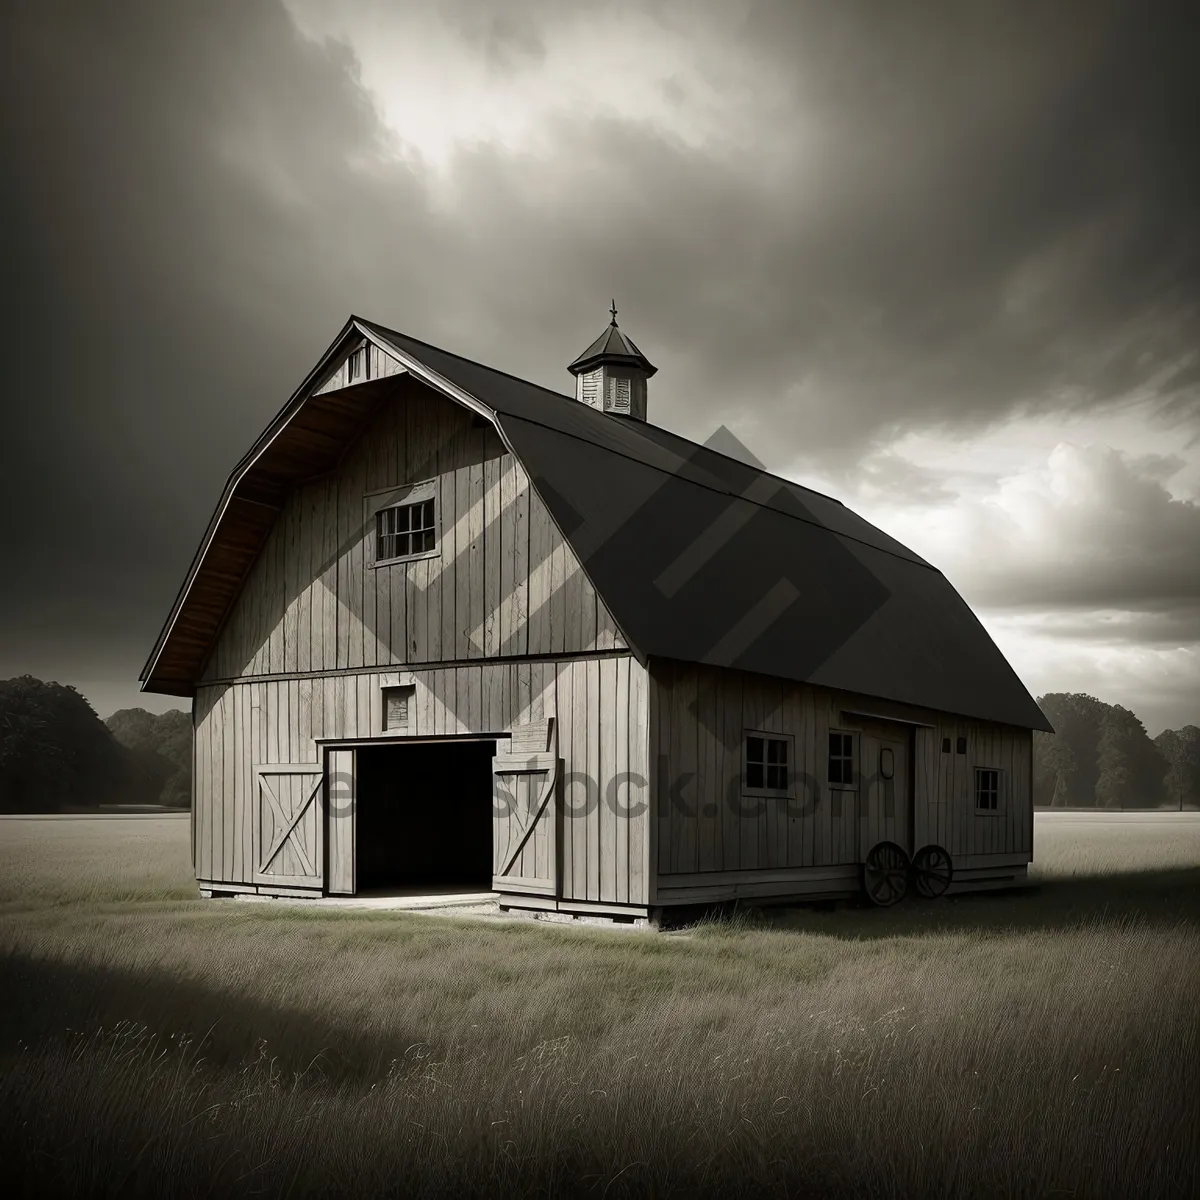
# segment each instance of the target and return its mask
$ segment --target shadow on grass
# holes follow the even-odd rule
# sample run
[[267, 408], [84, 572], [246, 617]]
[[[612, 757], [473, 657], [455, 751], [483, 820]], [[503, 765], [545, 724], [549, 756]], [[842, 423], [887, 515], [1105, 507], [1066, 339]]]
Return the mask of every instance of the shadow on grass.
[[754, 913], [754, 923], [760, 927], [795, 930], [842, 938], [886, 938], [943, 934], [973, 934], [984, 938], [1015, 932], [1056, 931], [1083, 925], [1120, 925], [1132, 922], [1171, 925], [1186, 922], [1200, 927], [1200, 867], [1035, 880], [1023, 886], [927, 900], [913, 897], [889, 908], [877, 908], [864, 899], [820, 906], [763, 908]]
[[14, 1053], [19, 1043], [32, 1045], [70, 1033], [92, 1036], [103, 1029], [111, 1031], [117, 1013], [123, 1025], [144, 1026], [152, 1033], [198, 1046], [203, 1059], [214, 1067], [234, 1067], [261, 1059], [264, 1052], [286, 1076], [299, 1073], [320, 1075], [333, 1080], [379, 1076], [419, 1038], [406, 1038], [402, 1031], [386, 1038], [319, 1018], [269, 999], [228, 991], [194, 978], [169, 978], [161, 973], [92, 965], [78, 966], [40, 959], [13, 951], [0, 958], [0, 1059]]

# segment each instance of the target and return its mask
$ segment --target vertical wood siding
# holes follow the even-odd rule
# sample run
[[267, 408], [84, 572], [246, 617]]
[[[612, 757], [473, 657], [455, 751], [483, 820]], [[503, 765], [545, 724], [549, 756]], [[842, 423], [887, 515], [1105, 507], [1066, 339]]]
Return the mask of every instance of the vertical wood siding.
[[[411, 736], [477, 733], [502, 734], [513, 726], [555, 715], [559, 723], [559, 752], [562, 759], [562, 892], [563, 898], [643, 906], [649, 900], [649, 781], [647, 672], [629, 655], [586, 660], [491, 662], [412, 671]], [[365, 673], [214, 685], [198, 687], [195, 708], [195, 782], [196, 874], [203, 881], [251, 884], [254, 869], [251, 839], [255, 787], [253, 764], [321, 762], [317, 739], [371, 739], [383, 736], [381, 672]], [[330, 847], [346, 862], [342, 828], [331, 831]], [[330, 887], [346, 887], [345, 870], [330, 878]]]
[[[605, 605], [600, 601], [521, 466], [503, 446], [493, 428], [480, 426], [471, 413], [408, 377], [381, 405], [364, 433], [348, 449], [337, 472], [297, 487], [290, 495], [225, 622], [202, 673], [203, 681], [327, 670], [620, 648], [625, 646]], [[369, 492], [435, 479], [440, 553], [437, 557], [377, 568], [370, 566], [373, 529], [363, 497]]]
[[[1032, 739], [1030, 731], [951, 717], [927, 710], [890, 705], [888, 711], [934, 727], [912, 729], [841, 716], [844, 709], [882, 710], [859, 697], [737, 671], [653, 660], [649, 672], [650, 760], [652, 765], [656, 876], [857, 864], [863, 860], [859, 837], [868, 834], [860, 798], [864, 738], [899, 737], [907, 741], [907, 788], [912, 797], [911, 851], [931, 842], [944, 846], [957, 862], [989, 855], [1032, 856], [1032, 815], [1030, 788]], [[742, 735], [747, 728], [793, 736], [798, 793], [796, 800], [757, 799], [741, 795]], [[856, 787], [848, 792], [830, 788], [826, 779], [829, 729], [856, 730]], [[996, 815], [975, 813], [974, 768], [997, 768], [1003, 777], [1000, 807]], [[880, 837], [893, 836], [904, 824], [893, 822], [874, 830]], [[959, 736], [967, 737], [967, 754], [955, 753]], [[950, 737], [951, 752], [941, 752], [942, 738]]]

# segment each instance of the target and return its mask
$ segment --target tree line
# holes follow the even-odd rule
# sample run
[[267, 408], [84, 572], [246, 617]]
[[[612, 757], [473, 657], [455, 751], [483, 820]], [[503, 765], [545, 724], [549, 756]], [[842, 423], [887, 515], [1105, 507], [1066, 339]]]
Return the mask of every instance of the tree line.
[[191, 722], [189, 714], [177, 709], [157, 716], [141, 709], [121, 710], [102, 722], [88, 701], [75, 688], [26, 675], [0, 682], [0, 813], [27, 813], [87, 811], [111, 805], [156, 804], [187, 808], [191, 801]]
[[1178, 730], [1166, 730], [1151, 740], [1142, 723], [1132, 711], [1081, 693], [1051, 693], [1038, 698], [1038, 704], [1056, 730], [1054, 734], [1034, 732], [1034, 804], [1040, 806], [1121, 809], [1186, 808], [1200, 806], [1200, 728], [1190, 724]]
[[[26, 675], [0, 682], [0, 812], [21, 813], [85, 810], [113, 804], [158, 804], [187, 808], [191, 789], [191, 723], [189, 714], [177, 709], [157, 716], [139, 708], [120, 710], [103, 722], [76, 688]], [[1149, 738], [1140, 720], [1129, 710], [1080, 693], [1049, 693], [1037, 701], [1057, 731], [1053, 734], [1034, 732], [1034, 803], [1050, 807], [1120, 808], [1200, 807], [1200, 727], [1190, 725]]]

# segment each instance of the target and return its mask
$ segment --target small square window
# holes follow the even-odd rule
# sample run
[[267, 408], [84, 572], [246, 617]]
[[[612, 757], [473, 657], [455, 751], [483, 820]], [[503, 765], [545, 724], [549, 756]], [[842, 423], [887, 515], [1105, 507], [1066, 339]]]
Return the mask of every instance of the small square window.
[[376, 511], [376, 562], [405, 558], [434, 550], [436, 543], [436, 532], [434, 502], [433, 498], [415, 503], [396, 505]]
[[763, 734], [746, 735], [744, 746], [744, 787], [748, 790], [782, 793], [790, 789], [790, 737], [773, 737]]
[[944, 737], [942, 741], [942, 753], [951, 753], [951, 739], [948, 737]]
[[963, 736], [957, 737], [956, 750], [958, 754], [966, 754], [967, 750], [967, 738]]
[[384, 706], [384, 730], [400, 729], [407, 728], [410, 720], [411, 708], [410, 702], [415, 692], [415, 685], [406, 685], [383, 688]]
[[828, 782], [832, 785], [852, 786], [854, 782], [853, 751], [853, 733], [830, 730], [829, 736], [828, 773]]
[[975, 772], [975, 806], [977, 811], [986, 812], [993, 812], [998, 810], [1000, 789], [1000, 772], [995, 769], [977, 768]]

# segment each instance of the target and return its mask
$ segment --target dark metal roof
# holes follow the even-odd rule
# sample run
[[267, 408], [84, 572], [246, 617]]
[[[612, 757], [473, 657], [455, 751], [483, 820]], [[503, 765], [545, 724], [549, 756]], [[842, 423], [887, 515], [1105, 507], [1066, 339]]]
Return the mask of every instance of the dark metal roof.
[[944, 576], [919, 556], [836, 501], [638, 420], [625, 420], [379, 326], [361, 322], [382, 341], [411, 356], [492, 410], [505, 440], [517, 454], [629, 643], [642, 657], [657, 656], [752, 671], [1026, 728], [1053, 731], [1045, 716], [974, 614]]
[[598, 338], [569, 365], [568, 370], [577, 375], [606, 364], [637, 367], [649, 378], [657, 371], [634, 343], [616, 324], [614, 316], [613, 321]]
[[352, 316], [318, 364], [233, 471], [142, 676], [144, 691], [190, 695], [222, 621], [263, 543], [288, 486], [335, 464], [337, 455], [399, 383], [395, 376], [316, 396], [314, 390], [354, 339], [367, 334], [479, 414], [490, 416], [526, 470], [635, 653], [748, 670], [1025, 728], [1052, 730], [1045, 717], [967, 605], [938, 570], [835, 500], [638, 420], [602, 413], [565, 396]]

